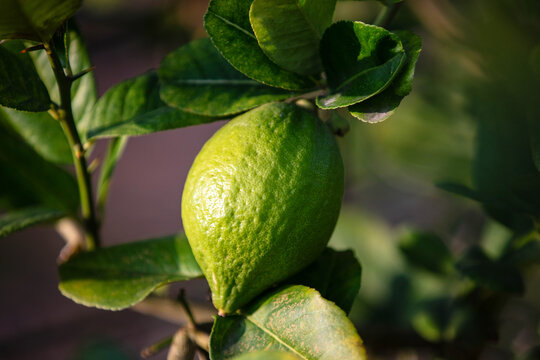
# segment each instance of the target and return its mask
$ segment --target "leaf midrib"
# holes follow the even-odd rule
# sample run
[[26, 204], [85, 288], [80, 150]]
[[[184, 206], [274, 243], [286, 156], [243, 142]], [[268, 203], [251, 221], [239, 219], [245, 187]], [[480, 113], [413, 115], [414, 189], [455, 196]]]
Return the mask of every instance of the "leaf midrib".
[[268, 87], [263, 84], [249, 79], [241, 80], [219, 79], [178, 79], [170, 82], [176, 84], [199, 85], [224, 85], [245, 86]]
[[228, 25], [233, 27], [247, 35], [252, 38], [256, 40], [256, 39], [255, 35], [251, 33], [239, 25], [231, 21], [209, 9], [208, 12], [208, 13], [213, 15], [217, 17], [218, 19], [222, 21]]
[[250, 322], [277, 341], [299, 357], [306, 360], [310, 360], [307, 357], [300, 353], [291, 346], [278, 337], [277, 335], [273, 333], [268, 329], [261, 325], [256, 322], [251, 316], [247, 315], [246, 320]]

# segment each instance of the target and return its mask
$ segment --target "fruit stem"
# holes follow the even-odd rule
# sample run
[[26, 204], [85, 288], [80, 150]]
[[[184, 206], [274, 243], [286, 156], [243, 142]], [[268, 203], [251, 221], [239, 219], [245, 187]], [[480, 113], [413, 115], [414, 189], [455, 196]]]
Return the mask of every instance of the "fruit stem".
[[93, 250], [100, 247], [100, 241], [97, 220], [93, 204], [92, 188], [85, 153], [73, 116], [71, 100], [71, 87], [72, 81], [65, 73], [60, 61], [58, 54], [52, 41], [43, 43], [43, 44], [58, 85], [60, 98], [60, 104], [58, 107], [54, 106], [51, 110], [55, 118], [59, 121], [69, 143], [71, 150], [75, 168], [79, 190], [81, 209], [86, 240], [86, 246], [87, 250]]
[[157, 354], [158, 353], [171, 345], [174, 335], [172, 335], [165, 338], [163, 339], [154, 344], [147, 347], [141, 350], [140, 354], [141, 358], [145, 359]]

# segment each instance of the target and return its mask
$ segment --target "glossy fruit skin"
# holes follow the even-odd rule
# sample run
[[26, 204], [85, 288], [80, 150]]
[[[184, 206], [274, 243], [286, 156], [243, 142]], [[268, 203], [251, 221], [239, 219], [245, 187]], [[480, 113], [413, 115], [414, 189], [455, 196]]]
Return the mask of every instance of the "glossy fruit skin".
[[329, 129], [320, 119], [291, 104], [274, 103], [262, 106], [236, 118], [221, 128], [204, 146], [196, 158], [187, 178], [182, 199], [182, 217], [184, 228], [194, 254], [210, 285], [214, 304], [221, 314], [227, 314], [240, 308], [266, 289], [300, 270], [314, 260], [326, 247], [337, 221], [344, 190], [344, 174], [343, 163], [337, 143]]

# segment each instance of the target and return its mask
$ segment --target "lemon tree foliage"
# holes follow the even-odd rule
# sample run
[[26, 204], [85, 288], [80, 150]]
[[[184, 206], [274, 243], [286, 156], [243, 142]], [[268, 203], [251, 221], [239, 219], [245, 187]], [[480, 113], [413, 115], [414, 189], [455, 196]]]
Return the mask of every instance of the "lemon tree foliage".
[[[47, 55], [43, 52], [32, 52], [25, 54], [19, 54], [27, 61], [33, 61], [33, 67], [45, 85], [47, 94], [47, 105], [38, 112], [19, 111], [5, 107], [0, 107], [4, 117], [35, 151], [47, 160], [59, 164], [71, 164], [73, 160], [70, 148], [59, 122], [47, 112], [51, 105], [51, 100], [58, 104], [60, 102], [58, 88], [55, 77], [51, 69]], [[62, 36], [57, 35], [52, 38], [60, 53], [65, 53], [65, 44], [69, 44], [69, 64], [73, 73], [78, 73], [90, 67], [90, 60], [81, 36], [74, 22], [70, 21], [66, 33]], [[83, 116], [93, 105], [97, 96], [95, 80], [93, 74], [87, 74], [72, 85], [71, 93], [72, 97], [72, 107], [77, 125], [79, 125]], [[10, 41], [5, 44], [15, 47], [19, 51], [25, 48], [25, 44], [21, 41]], [[78, 127], [83, 137], [84, 132], [81, 126]], [[24, 77], [29, 76], [30, 72]]]
[[175, 281], [179, 281], [202, 277], [200, 269], [194, 258], [186, 238], [182, 235], [167, 237], [119, 245], [77, 255], [59, 267], [60, 281], [59, 289], [66, 296], [78, 303], [89, 306], [112, 310], [119, 310], [130, 306], [142, 300], [158, 286]]
[[[318, 359], [365, 359], [362, 339], [348, 318], [360, 288], [362, 269], [352, 250], [338, 251], [326, 247], [339, 216], [344, 189], [344, 166], [335, 136], [343, 136], [350, 127], [344, 115], [373, 123], [387, 119], [411, 90], [414, 70], [421, 47], [420, 37], [406, 31], [391, 32], [381, 26], [349, 21], [331, 24], [337, 0], [211, 0], [203, 22], [210, 38], [191, 41], [168, 54], [158, 68], [115, 85], [98, 99], [91, 64], [81, 35], [71, 17], [80, 4], [80, 0], [4, 1], [0, 6], [0, 40], [10, 40], [0, 46], [0, 207], [0, 237], [39, 223], [50, 223], [67, 216], [80, 223], [90, 249], [73, 255], [59, 266], [60, 291], [76, 303], [115, 311], [135, 305], [163, 284], [205, 277], [212, 292], [212, 300], [219, 313], [214, 322], [209, 348], [211, 359], [269, 360]], [[101, 248], [99, 230], [114, 171], [130, 137], [223, 120], [230, 120], [205, 144], [190, 170], [182, 197], [182, 217], [185, 234]], [[539, 252], [535, 241], [524, 241], [508, 259], [492, 260], [476, 254], [464, 256], [456, 265], [463, 276], [496, 291], [519, 291], [509, 286], [513, 278], [489, 277], [490, 271], [503, 262], [510, 267], [532, 260]], [[403, 252], [413, 262], [435, 273], [446, 273], [455, 260], [442, 244], [426, 236], [414, 236], [401, 242]], [[99, 170], [96, 192], [92, 189], [90, 155], [94, 142], [101, 138], [112, 138]], [[327, 122], [315, 115], [318, 107], [326, 110], [343, 109], [331, 113]], [[418, 329], [430, 329], [430, 316], [419, 314]], [[436, 250], [437, 256], [425, 262], [425, 249]], [[387, 1], [381, 7], [392, 10], [398, 1]]]
[[209, 116], [224, 116], [236, 114], [268, 102], [277, 101], [292, 97], [296, 93], [264, 85], [245, 76], [232, 67], [218, 52], [208, 39], [200, 39], [182, 47], [168, 55], [161, 64], [159, 71], [160, 78], [162, 82], [161, 91], [161, 98], [169, 105], [191, 113]]
[[328, 78], [330, 93], [317, 99], [317, 105], [324, 109], [333, 109], [353, 105], [372, 97], [387, 88], [398, 73], [407, 58], [401, 42], [398, 36], [382, 28], [360, 22], [341, 21], [331, 26], [325, 33], [321, 43], [322, 63]]
[[17, 209], [36, 206], [63, 211], [69, 213], [76, 213], [78, 201], [78, 191], [76, 182], [70, 173], [43, 158], [18, 135], [4, 118], [0, 111], [0, 142], [1, 146], [0, 157], [0, 166], [2, 170], [2, 176], [0, 176], [0, 205], [3, 210], [11, 211]]
[[71, 17], [82, 4], [82, 0], [27, 0], [23, 1], [17, 0], [3, 0], [0, 6], [0, 39], [24, 39], [38, 41], [46, 41], [50, 39], [54, 33], [67, 19]]
[[306, 76], [321, 73], [321, 64], [319, 54], [319, 42], [325, 30], [331, 23], [334, 11], [336, 0], [254, 0], [250, 9], [250, 21], [258, 42], [264, 53], [275, 63], [285, 69]]
[[220, 118], [192, 114], [179, 109], [170, 107], [161, 100], [159, 95], [158, 76], [154, 71], [131, 79], [127, 80], [115, 86], [102, 96], [91, 111], [87, 113], [83, 121], [83, 127], [88, 129], [87, 133], [89, 138], [128, 136], [144, 135], [150, 133], [216, 121]]
[[37, 224], [56, 220], [65, 215], [65, 212], [58, 210], [40, 207], [30, 207], [16, 210], [0, 217], [0, 236], [6, 236], [9, 234]]
[[237, 0], [233, 1], [223, 0], [211, 0], [204, 18], [205, 27], [213, 43], [217, 49], [234, 67], [245, 75], [255, 80], [268, 85], [291, 90], [300, 90], [314, 87], [314, 82], [308, 78], [294, 73], [282, 68], [267, 57], [259, 45], [250, 23], [249, 14], [253, 0]]
[[394, 80], [387, 88], [380, 93], [362, 102], [353, 105], [348, 108], [351, 114], [355, 117], [363, 121], [370, 123], [374, 123], [382, 121], [392, 115], [399, 105], [404, 97], [411, 92], [415, 66], [421, 50], [421, 38], [413, 33], [406, 31], [399, 31], [395, 33], [399, 36], [405, 51], [406, 59], [404, 64]]
[[218, 360], [231, 358], [242, 353], [264, 350], [287, 351], [296, 355], [301, 359], [366, 359], [361, 339], [358, 335], [353, 325], [342, 310], [332, 303], [326, 300], [316, 291], [304, 286], [294, 285], [279, 289], [262, 297], [240, 315], [216, 318], [210, 340], [210, 352], [212, 359]]
[[21, 43], [8, 42], [0, 46], [0, 105], [20, 110], [37, 112], [49, 110], [50, 101], [48, 92], [38, 75], [33, 65], [29, 55], [20, 53], [24, 48]]
[[332, 301], [339, 307], [347, 313], [349, 313], [360, 288], [361, 282], [362, 269], [352, 250], [336, 251], [328, 246], [319, 257], [307, 267], [284, 282], [288, 283], [304, 285], [316, 289], [326, 299]]

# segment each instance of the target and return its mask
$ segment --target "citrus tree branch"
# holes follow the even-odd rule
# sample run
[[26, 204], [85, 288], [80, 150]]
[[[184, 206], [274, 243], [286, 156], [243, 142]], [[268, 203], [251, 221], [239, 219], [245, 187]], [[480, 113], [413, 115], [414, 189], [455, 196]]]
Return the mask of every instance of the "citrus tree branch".
[[100, 243], [98, 227], [93, 201], [91, 182], [84, 151], [75, 123], [72, 111], [71, 100], [71, 89], [72, 79], [65, 74], [57, 52], [55, 48], [54, 43], [51, 41], [43, 44], [58, 85], [60, 98], [60, 104], [51, 110], [55, 118], [59, 121], [66, 136], [71, 149], [75, 167], [80, 197], [81, 209], [86, 240], [86, 245], [88, 250], [92, 250], [100, 247]]

